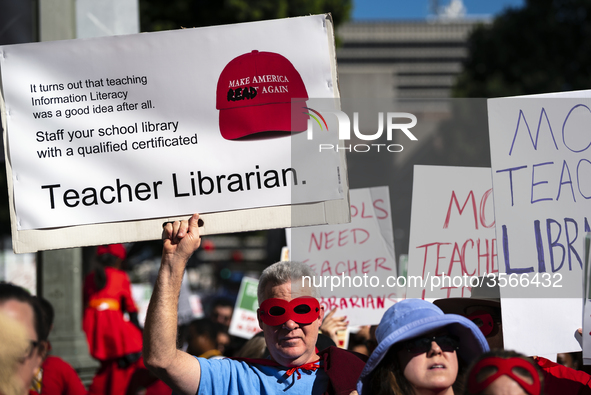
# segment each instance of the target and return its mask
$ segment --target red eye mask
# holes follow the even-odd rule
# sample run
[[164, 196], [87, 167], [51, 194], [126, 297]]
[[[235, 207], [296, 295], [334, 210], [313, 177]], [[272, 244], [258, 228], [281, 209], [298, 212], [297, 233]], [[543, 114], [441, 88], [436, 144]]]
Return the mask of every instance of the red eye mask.
[[485, 337], [491, 333], [495, 327], [495, 323], [494, 322], [491, 314], [483, 311], [478, 311], [466, 317], [477, 325]]
[[[533, 365], [521, 358], [515, 357], [507, 359], [496, 357], [490, 357], [482, 360], [476, 364], [470, 373], [468, 381], [469, 394], [475, 394], [479, 393], [485, 389], [500, 376], [505, 375], [517, 382], [529, 395], [539, 395], [541, 391], [541, 385], [538, 373]], [[479, 372], [484, 368], [490, 366], [497, 367], [497, 371], [482, 381], [478, 382], [476, 378]], [[531, 384], [525, 381], [522, 376], [517, 374], [512, 370], [517, 367], [525, 369], [531, 376], [533, 383]]]
[[319, 302], [314, 297], [299, 297], [289, 301], [276, 298], [271, 298], [264, 301], [258, 310], [258, 314], [263, 322], [268, 325], [273, 326], [281, 325], [290, 320], [300, 324], [309, 324], [316, 320], [319, 316], [320, 308]]

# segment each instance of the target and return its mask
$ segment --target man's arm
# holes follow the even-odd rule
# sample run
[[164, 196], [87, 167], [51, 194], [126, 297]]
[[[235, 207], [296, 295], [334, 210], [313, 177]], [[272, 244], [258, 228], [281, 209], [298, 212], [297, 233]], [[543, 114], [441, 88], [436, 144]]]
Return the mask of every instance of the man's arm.
[[180, 394], [194, 395], [198, 391], [200, 380], [200, 364], [196, 358], [176, 348], [178, 300], [185, 266], [190, 257], [200, 244], [198, 222], [199, 216], [195, 214], [187, 221], [178, 221], [166, 224], [163, 231], [164, 244], [161, 264], [157, 279], [147, 313], [144, 334], [144, 362], [148, 369], [167, 384], [176, 392]]

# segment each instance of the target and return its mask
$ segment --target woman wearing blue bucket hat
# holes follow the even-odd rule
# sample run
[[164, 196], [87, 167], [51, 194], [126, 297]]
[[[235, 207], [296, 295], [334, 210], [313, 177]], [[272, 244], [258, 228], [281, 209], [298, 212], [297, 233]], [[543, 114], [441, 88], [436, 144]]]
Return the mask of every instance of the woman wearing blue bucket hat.
[[371, 355], [360, 376], [357, 388], [360, 395], [392, 395], [453, 394], [453, 387], [461, 367], [466, 366], [482, 353], [490, 350], [485, 338], [474, 323], [462, 316], [451, 314], [444, 314], [435, 304], [419, 299], [406, 299], [395, 304], [386, 311], [376, 331], [378, 345]]

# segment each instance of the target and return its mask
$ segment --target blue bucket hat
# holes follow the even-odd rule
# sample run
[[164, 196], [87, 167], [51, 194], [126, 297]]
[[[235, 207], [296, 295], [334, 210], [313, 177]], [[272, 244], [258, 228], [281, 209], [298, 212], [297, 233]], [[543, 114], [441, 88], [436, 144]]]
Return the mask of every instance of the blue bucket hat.
[[357, 386], [357, 390], [360, 395], [369, 395], [369, 380], [373, 371], [382, 360], [390, 348], [397, 343], [412, 339], [446, 326], [449, 333], [457, 337], [460, 342], [458, 353], [461, 359], [467, 364], [484, 352], [489, 350], [488, 343], [480, 330], [473, 322], [462, 316], [453, 314], [445, 314], [435, 305], [427, 301], [419, 299], [405, 299], [391, 306], [386, 312], [376, 330], [378, 345], [369, 358], [360, 376]]

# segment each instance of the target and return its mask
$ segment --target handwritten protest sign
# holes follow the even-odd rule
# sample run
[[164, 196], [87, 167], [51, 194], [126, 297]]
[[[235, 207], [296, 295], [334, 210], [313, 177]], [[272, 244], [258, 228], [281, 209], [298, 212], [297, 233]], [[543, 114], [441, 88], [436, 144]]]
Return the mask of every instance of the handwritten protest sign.
[[[305, 137], [309, 116], [305, 108], [308, 98], [337, 98], [332, 29], [325, 15], [207, 28], [80, 40], [71, 40], [0, 47], [0, 62], [5, 110], [9, 167], [17, 231], [22, 231], [186, 215], [194, 212], [209, 213], [344, 199], [346, 187], [342, 182], [346, 169], [342, 155], [336, 152], [317, 153], [317, 144]], [[241, 225], [231, 230], [245, 230]]]
[[470, 296], [470, 278], [498, 272], [491, 173], [491, 168], [448, 167], [438, 166], [415, 166], [414, 170], [407, 287], [407, 297], [430, 299]]
[[389, 195], [387, 186], [350, 190], [352, 220], [350, 224], [315, 226], [291, 229], [288, 233], [288, 242], [291, 260], [308, 263], [316, 274], [311, 283], [320, 291], [320, 302], [327, 312], [335, 307], [339, 308], [338, 316], [346, 315], [351, 326], [378, 324], [383, 314], [398, 298], [397, 276]]
[[231, 335], [249, 339], [261, 330], [258, 323], [257, 312], [258, 306], [257, 293], [258, 281], [259, 280], [247, 277], [243, 277], [229, 328], [229, 332]]
[[591, 113], [589, 100], [582, 98], [589, 94], [573, 92], [568, 94], [492, 99], [488, 103], [495, 212], [498, 246], [499, 272], [511, 277], [511, 281], [501, 285], [502, 308], [505, 348], [517, 350], [531, 355], [581, 350], [573, 335], [575, 330], [581, 326], [581, 284], [583, 260], [583, 236], [590, 230], [589, 217], [591, 206], [591, 162], [589, 155], [591, 144], [588, 129]]
[[143, 327], [144, 326], [148, 308], [150, 299], [152, 294], [153, 288], [152, 284], [148, 283], [136, 283], [131, 285], [132, 296], [138, 310], [138, 316], [137, 316], [139, 324]]

